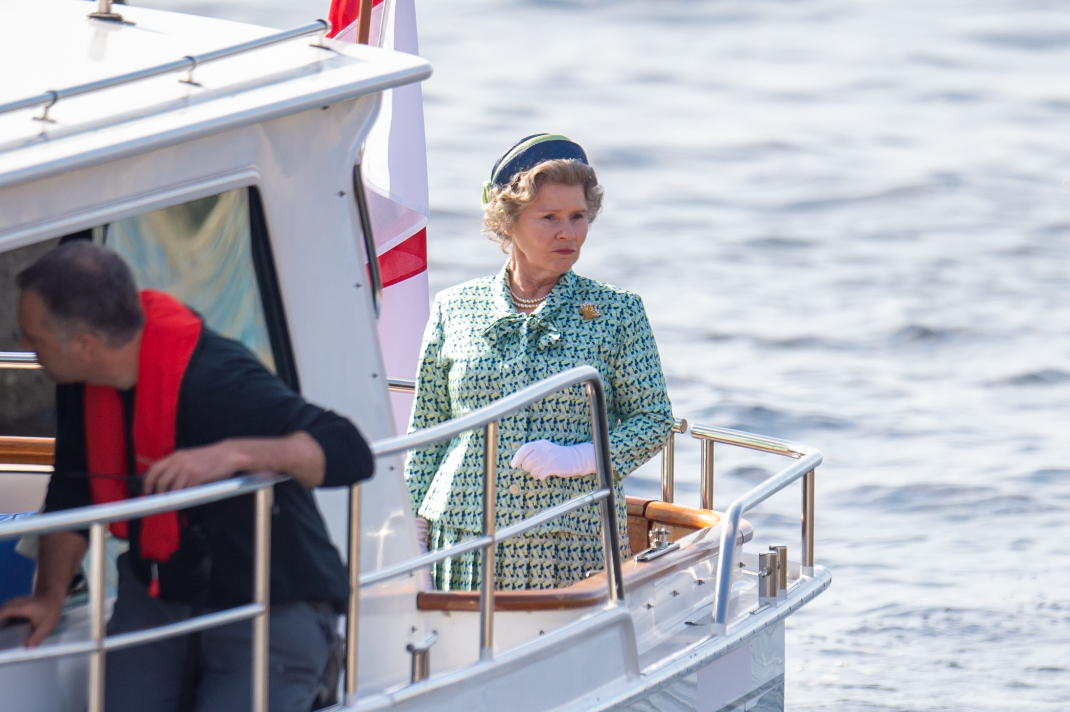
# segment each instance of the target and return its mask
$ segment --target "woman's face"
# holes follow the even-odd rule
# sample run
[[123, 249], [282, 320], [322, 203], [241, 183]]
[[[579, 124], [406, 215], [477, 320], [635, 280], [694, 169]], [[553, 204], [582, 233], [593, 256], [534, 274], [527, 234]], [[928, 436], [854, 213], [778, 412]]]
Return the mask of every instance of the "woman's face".
[[582, 185], [573, 186], [551, 183], [542, 186], [535, 200], [522, 209], [513, 228], [509, 233], [512, 241], [512, 253], [515, 266], [532, 278], [559, 276], [569, 271], [578, 259], [589, 228], [586, 197]]

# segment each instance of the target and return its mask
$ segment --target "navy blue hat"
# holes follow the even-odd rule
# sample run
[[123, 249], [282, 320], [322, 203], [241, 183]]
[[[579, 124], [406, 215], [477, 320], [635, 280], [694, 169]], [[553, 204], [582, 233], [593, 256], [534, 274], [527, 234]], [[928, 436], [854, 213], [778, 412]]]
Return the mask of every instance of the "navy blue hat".
[[511, 147], [494, 165], [490, 180], [484, 183], [482, 205], [488, 205], [492, 187], [506, 187], [517, 174], [531, 169], [544, 162], [554, 160], [576, 160], [588, 166], [587, 156], [581, 146], [563, 135], [540, 133], [523, 138]]

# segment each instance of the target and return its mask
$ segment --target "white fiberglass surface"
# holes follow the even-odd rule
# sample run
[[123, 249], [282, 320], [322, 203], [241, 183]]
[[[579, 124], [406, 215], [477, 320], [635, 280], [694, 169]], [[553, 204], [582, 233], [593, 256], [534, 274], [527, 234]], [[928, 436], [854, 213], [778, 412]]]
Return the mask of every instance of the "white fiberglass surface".
[[[149, 142], [158, 145], [226, 126], [249, 123], [268, 114], [273, 117], [373, 94], [385, 87], [421, 79], [431, 72], [428, 63], [406, 54], [352, 45], [331, 49], [317, 45], [313, 36], [303, 36], [199, 64], [191, 76], [177, 70], [75, 95], [63, 95], [50, 106], [37, 105], [0, 114], [0, 184], [13, 184], [40, 176], [103, 160], [109, 154], [127, 153]], [[274, 34], [272, 29], [128, 6], [121, 8], [130, 25], [88, 19], [83, 0], [43, 0], [31, 3], [6, 3], [4, 25], [0, 29], [0, 65], [20, 68], [0, 83], [0, 104], [49, 96], [51, 90], [60, 91], [165, 65]], [[31, 29], [48, 18], [47, 41]], [[305, 27], [316, 25], [314, 16], [296, 24]]]
[[8, 67], [19, 67], [21, 71], [8, 71], [0, 85], [0, 104], [38, 94], [51, 89], [61, 89], [180, 59], [184, 56], [235, 44], [271, 33], [272, 29], [190, 15], [150, 12], [137, 8], [119, 8], [133, 24], [119, 24], [88, 20], [87, 15], [96, 8], [83, 0], [35, 0], [31, 2], [4, 2], [5, 21], [0, 31], [0, 65]]

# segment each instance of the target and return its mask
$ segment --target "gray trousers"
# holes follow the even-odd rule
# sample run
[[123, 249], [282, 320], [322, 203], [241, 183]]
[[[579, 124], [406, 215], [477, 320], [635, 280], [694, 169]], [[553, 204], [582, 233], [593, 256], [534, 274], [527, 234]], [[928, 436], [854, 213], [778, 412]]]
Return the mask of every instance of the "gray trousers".
[[[178, 712], [192, 641], [199, 639], [199, 649], [192, 651], [197, 662], [197, 682], [193, 698], [195, 712], [242, 712], [251, 708], [251, 621], [242, 621], [200, 632], [199, 636], [182, 636], [110, 652], [106, 655], [105, 712], [132, 712], [150, 709], [154, 712]], [[302, 602], [270, 607], [269, 702], [270, 712], [309, 712], [319, 691], [336, 639], [336, 616], [325, 606]], [[119, 591], [107, 632], [111, 635], [176, 622], [191, 617], [191, 606], [148, 597], [146, 587], [134, 576], [124, 555], [119, 559]]]

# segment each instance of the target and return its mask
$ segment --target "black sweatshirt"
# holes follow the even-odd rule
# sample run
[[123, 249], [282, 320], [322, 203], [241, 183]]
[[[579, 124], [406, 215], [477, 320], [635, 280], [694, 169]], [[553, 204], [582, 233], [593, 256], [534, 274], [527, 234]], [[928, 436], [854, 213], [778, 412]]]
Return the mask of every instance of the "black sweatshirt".
[[[352, 423], [339, 415], [310, 404], [270, 373], [247, 348], [204, 328], [180, 386], [176, 427], [176, 449], [209, 445], [228, 438], [273, 437], [304, 431], [316, 440], [324, 451], [326, 466], [323, 487], [347, 486], [372, 476], [375, 465], [368, 446]], [[188, 526], [183, 528], [180, 549], [158, 568], [162, 599], [190, 603], [199, 608], [224, 608], [247, 603], [252, 600], [252, 578], [254, 494], [182, 510]], [[329, 537], [311, 492], [291, 480], [275, 486], [272, 522], [271, 602], [328, 601], [339, 612], [344, 612], [349, 593], [347, 572]], [[57, 429], [55, 467], [45, 501], [45, 512], [92, 505], [85, 463], [84, 384], [57, 385]], [[139, 557], [139, 522], [130, 524], [130, 559], [134, 570], [145, 584], [150, 580], [150, 564]], [[129, 449], [135, 389], [122, 393]]]

